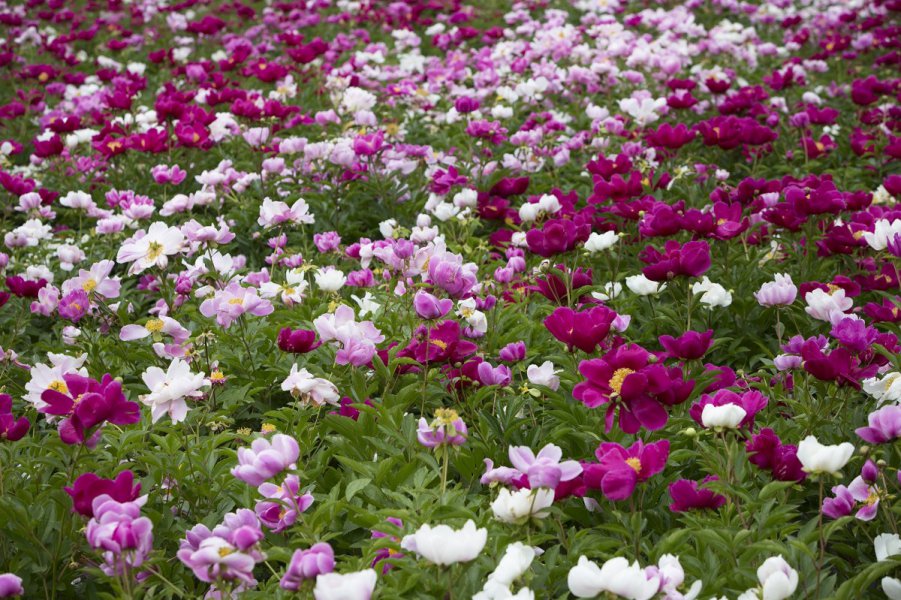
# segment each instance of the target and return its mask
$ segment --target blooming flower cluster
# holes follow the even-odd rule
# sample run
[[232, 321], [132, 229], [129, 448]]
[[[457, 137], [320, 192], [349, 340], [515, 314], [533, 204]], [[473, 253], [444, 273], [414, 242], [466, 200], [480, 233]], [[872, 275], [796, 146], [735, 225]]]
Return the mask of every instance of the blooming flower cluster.
[[901, 453], [901, 86], [901, 0], [512, 0], [294, 1], [29, 0], [0, 3], [0, 554], [0, 598], [414, 598], [533, 599], [574, 597], [682, 600], [901, 597]]

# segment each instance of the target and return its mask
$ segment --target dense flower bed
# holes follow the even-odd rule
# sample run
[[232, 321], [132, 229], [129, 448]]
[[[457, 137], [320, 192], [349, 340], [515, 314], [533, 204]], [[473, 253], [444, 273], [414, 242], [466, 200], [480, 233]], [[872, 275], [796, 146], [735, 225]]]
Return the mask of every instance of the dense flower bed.
[[900, 0], [533, 0], [268, 0], [0, 1], [0, 272], [0, 597], [107, 598], [504, 598], [901, 598], [901, 445], [901, 213]]

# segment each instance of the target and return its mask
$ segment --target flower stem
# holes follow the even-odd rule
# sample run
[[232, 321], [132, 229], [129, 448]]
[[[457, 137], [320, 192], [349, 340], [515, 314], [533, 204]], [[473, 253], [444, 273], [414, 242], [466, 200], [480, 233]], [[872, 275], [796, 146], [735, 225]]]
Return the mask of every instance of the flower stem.
[[819, 555], [816, 567], [816, 585], [814, 598], [819, 600], [820, 596], [821, 574], [823, 565], [825, 550], [825, 540], [823, 526], [823, 513], [822, 509], [824, 490], [824, 483], [821, 474], [819, 482], [819, 499], [817, 507], [818, 513], [819, 550]]

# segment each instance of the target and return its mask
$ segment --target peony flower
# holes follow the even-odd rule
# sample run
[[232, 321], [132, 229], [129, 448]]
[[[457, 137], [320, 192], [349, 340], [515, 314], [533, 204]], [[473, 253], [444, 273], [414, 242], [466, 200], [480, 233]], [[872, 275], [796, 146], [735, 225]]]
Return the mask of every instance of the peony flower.
[[347, 279], [342, 271], [332, 268], [318, 269], [314, 275], [315, 283], [321, 291], [334, 293], [341, 289], [346, 283]]
[[342, 574], [332, 572], [320, 575], [316, 578], [316, 582], [313, 592], [315, 600], [370, 600], [377, 581], [377, 574], [372, 568], [360, 571]]
[[781, 306], [787, 306], [793, 303], [797, 296], [798, 288], [793, 284], [790, 274], [775, 274], [775, 281], [764, 283], [761, 287], [754, 295], [759, 304], [766, 307]]
[[487, 541], [487, 530], [483, 528], [477, 529], [475, 523], [469, 519], [460, 530], [456, 530], [446, 525], [440, 525], [433, 527], [424, 523], [415, 533], [405, 536], [400, 544], [403, 549], [413, 552], [432, 563], [441, 566], [446, 566], [461, 562], [468, 562], [476, 558], [481, 552]]
[[696, 295], [701, 293], [700, 302], [709, 308], [720, 307], [729, 307], [732, 303], [732, 294], [721, 285], [711, 282], [706, 276], [699, 282], [692, 283], [692, 293]]
[[523, 488], [512, 492], [506, 488], [501, 488], [498, 496], [491, 506], [495, 518], [502, 522], [512, 524], [522, 524], [532, 518], [539, 519], [546, 517], [548, 508], [554, 503], [554, 490], [542, 487], [534, 489]]
[[304, 199], [298, 199], [290, 208], [285, 202], [279, 201], [274, 201], [267, 197], [263, 201], [260, 207], [259, 212], [258, 224], [263, 227], [268, 228], [287, 223], [294, 224], [315, 224], [315, 218], [309, 211], [309, 207], [307, 203]]
[[666, 407], [685, 402], [694, 387], [693, 381], [683, 382], [681, 369], [677, 367], [668, 368], [652, 360], [651, 354], [638, 345], [621, 345], [601, 358], [580, 361], [579, 372], [586, 380], [577, 384], [573, 390], [573, 397], [581, 401], [589, 408], [595, 408], [607, 404], [605, 417], [606, 431], [610, 432], [618, 410], [620, 428], [627, 433], [635, 433], [643, 427], [650, 430], [663, 428], [668, 419]]
[[530, 383], [534, 385], [542, 385], [554, 391], [558, 391], [560, 384], [560, 380], [557, 374], [559, 372], [551, 361], [546, 361], [539, 366], [535, 365], [530, 365], [527, 369], [527, 377]]
[[301, 329], [294, 330], [285, 326], [285, 328], [280, 329], [277, 339], [277, 344], [280, 350], [296, 354], [303, 354], [314, 350], [320, 346], [321, 342], [316, 339], [316, 332], [311, 330]]
[[536, 556], [536, 552], [534, 548], [518, 541], [507, 545], [503, 556], [492, 573], [489, 574], [480, 596], [478, 594], [473, 598], [487, 600], [499, 597], [503, 598], [512, 597], [496, 591], [499, 588], [505, 588], [509, 594], [512, 583], [526, 572]]
[[874, 228], [873, 232], [863, 231], [863, 238], [871, 248], [877, 251], [882, 251], [886, 249], [891, 242], [901, 235], [901, 219], [895, 219], [890, 222], [886, 219], [877, 219], [874, 224]]
[[468, 432], [466, 425], [456, 412], [451, 409], [439, 409], [435, 412], [436, 417], [430, 425], [425, 418], [420, 418], [417, 434], [417, 438], [420, 444], [428, 448], [435, 448], [445, 446], [460, 446], [466, 442]]
[[10, 395], [6, 394], [0, 394], [0, 441], [6, 440], [12, 442], [20, 440], [28, 431], [30, 427], [30, 421], [25, 417], [16, 418], [12, 413], [12, 399]]
[[44, 405], [38, 410], [46, 414], [63, 417], [59, 422], [60, 439], [67, 444], [85, 444], [92, 448], [99, 439], [101, 428], [106, 421], [116, 425], [136, 424], [140, 419], [140, 409], [138, 403], [127, 401], [123, 392], [121, 382], [114, 380], [110, 374], [105, 374], [99, 382], [90, 378], [75, 374], [63, 375], [63, 385], [45, 390], [40, 397]]
[[809, 305], [805, 308], [805, 312], [815, 319], [831, 322], [836, 322], [845, 317], [844, 313], [850, 309], [853, 305], [853, 300], [850, 298], [846, 298], [846, 291], [842, 288], [838, 288], [830, 292], [823, 291], [822, 289], [816, 288], [805, 294], [805, 302]]
[[151, 267], [166, 268], [168, 264], [168, 257], [178, 253], [182, 250], [185, 237], [178, 227], [171, 227], [161, 222], [157, 222], [150, 225], [147, 231], [141, 230], [134, 236], [124, 242], [117, 253], [116, 262], [121, 263], [133, 263], [129, 269], [129, 274], [138, 274]]
[[25, 591], [22, 585], [22, 579], [14, 574], [12, 573], [2, 573], [0, 576], [0, 598], [9, 598], [24, 595]]
[[601, 490], [607, 499], [615, 501], [623, 500], [631, 496], [638, 483], [645, 481], [664, 469], [669, 453], [669, 440], [662, 440], [649, 444], [639, 440], [627, 449], [618, 444], [609, 442], [601, 443], [595, 453], [599, 463], [584, 463], [583, 468], [583, 481], [588, 488]]
[[753, 390], [743, 392], [739, 394], [727, 389], [717, 390], [713, 395], [704, 394], [699, 401], [692, 405], [689, 411], [690, 416], [699, 424], [707, 428], [721, 429], [752, 428], [756, 414], [768, 405], [768, 399], [759, 392]]
[[242, 286], [236, 282], [232, 282], [223, 289], [216, 291], [212, 297], [207, 299], [202, 302], [199, 309], [202, 315], [208, 318], [215, 316], [217, 324], [224, 328], [228, 328], [232, 323], [244, 314], [250, 314], [256, 316], [265, 316], [271, 314], [275, 309], [269, 300], [260, 297], [255, 289]]
[[557, 307], [553, 313], [544, 320], [544, 325], [555, 338], [566, 344], [570, 349], [577, 348], [587, 353], [593, 352], [605, 339], [610, 332], [613, 323], [617, 316], [614, 311], [604, 306], [597, 306], [585, 311], [577, 312], [568, 307]]
[[84, 473], [75, 480], [71, 487], [65, 487], [64, 491], [73, 499], [73, 510], [87, 517], [93, 517], [93, 502], [95, 498], [104, 495], [118, 502], [128, 502], [137, 500], [141, 489], [141, 483], [134, 483], [134, 476], [131, 471], [125, 470], [118, 474], [113, 480], [101, 478], [93, 473]]
[[709, 404], [703, 407], [701, 418], [701, 422], [704, 427], [718, 430], [729, 429], [736, 429], [745, 418], [747, 414], [745, 410], [740, 406], [733, 404], [727, 404], [720, 406], [716, 406]]
[[149, 367], [142, 375], [142, 379], [151, 392], [140, 397], [142, 403], [151, 407], [151, 416], [153, 424], [166, 413], [171, 418], [173, 423], [182, 422], [186, 417], [188, 409], [186, 398], [200, 398], [203, 394], [201, 388], [208, 386], [209, 382], [202, 373], [193, 373], [188, 362], [176, 357], [165, 372], [158, 367]]
[[639, 565], [637, 561], [630, 564], [626, 558], [618, 557], [607, 560], [601, 568], [584, 556], [580, 556], [577, 565], [570, 570], [567, 577], [567, 582], [570, 592], [578, 598], [593, 598], [605, 592], [633, 600], [648, 600], [656, 595], [661, 585], [660, 576], [655, 573], [649, 576]]
[[872, 444], [881, 444], [893, 441], [901, 436], [901, 406], [893, 405], [889, 405], [868, 414], [868, 427], [857, 428], [855, 431], [859, 437]]
[[797, 456], [802, 465], [805, 472], [812, 474], [836, 474], [846, 465], [854, 451], [854, 446], [847, 442], [836, 445], [821, 445], [815, 437], [811, 435], [802, 440], [798, 446]]
[[93, 517], [88, 523], [85, 533], [90, 546], [103, 552], [104, 563], [100, 566], [107, 576], [128, 574], [128, 569], [140, 567], [151, 551], [153, 542], [152, 523], [149, 518], [140, 516], [141, 502], [130, 501], [119, 502], [106, 495], [101, 495], [94, 499], [92, 505]]
[[750, 590], [741, 595], [739, 599], [752, 598], [761, 598], [765, 600], [784, 600], [792, 596], [797, 588], [799, 580], [798, 573], [779, 555], [768, 559], [757, 569], [757, 576], [760, 584], [759, 593], [755, 590]]
[[585, 250], [590, 254], [594, 254], [608, 249], [614, 246], [619, 240], [619, 235], [614, 231], [608, 231], [603, 233], [592, 233], [584, 245]]
[[299, 494], [300, 480], [296, 475], [288, 475], [280, 486], [267, 482], [260, 484], [257, 491], [268, 500], [258, 501], [255, 507], [255, 511], [262, 524], [271, 529], [276, 533], [281, 532], [295, 523], [299, 514], [306, 511], [315, 501], [311, 493]]
[[337, 388], [332, 382], [322, 378], [315, 377], [303, 367], [299, 369], [297, 364], [294, 364], [288, 376], [281, 384], [281, 389], [288, 392], [303, 403], [319, 407], [325, 404], [338, 406], [340, 398]]
[[298, 591], [305, 580], [314, 579], [323, 574], [331, 573], [334, 569], [335, 563], [333, 550], [328, 543], [320, 542], [315, 544], [306, 550], [296, 550], [292, 556], [284, 576], [280, 579], [280, 588], [291, 591]]
[[641, 296], [655, 295], [664, 290], [668, 285], [664, 283], [662, 284], [647, 278], [642, 274], [631, 276], [625, 278], [626, 285], [631, 292]]
[[669, 506], [671, 512], [686, 512], [692, 510], [715, 510], [726, 503], [726, 497], [707, 489], [700, 487], [701, 484], [717, 480], [717, 476], [708, 476], [700, 483], [686, 479], [680, 479], [669, 485], [668, 492], [673, 501]]
[[525, 446], [510, 446], [508, 453], [511, 464], [520, 472], [526, 475], [531, 488], [540, 488], [555, 489], [560, 482], [569, 481], [579, 476], [582, 472], [582, 467], [578, 462], [570, 460], [561, 462], [562, 451], [557, 445], [549, 444], [542, 448], [536, 456], [531, 449]]
[[282, 471], [295, 468], [295, 463], [299, 456], [299, 447], [297, 441], [290, 436], [283, 434], [275, 434], [270, 441], [264, 437], [259, 437], [254, 440], [249, 448], [239, 448], [237, 452], [238, 465], [231, 470], [232, 475], [250, 485], [259, 486]]
[[450, 299], [439, 299], [430, 293], [420, 290], [414, 295], [413, 302], [414, 309], [419, 317], [426, 320], [431, 320], [438, 319], [446, 315], [453, 307], [453, 301]]
[[659, 337], [659, 341], [671, 358], [678, 358], [682, 360], [696, 360], [702, 358], [710, 348], [713, 336], [713, 330], [708, 330], [705, 332], [687, 331], [677, 338], [667, 335], [663, 335]]

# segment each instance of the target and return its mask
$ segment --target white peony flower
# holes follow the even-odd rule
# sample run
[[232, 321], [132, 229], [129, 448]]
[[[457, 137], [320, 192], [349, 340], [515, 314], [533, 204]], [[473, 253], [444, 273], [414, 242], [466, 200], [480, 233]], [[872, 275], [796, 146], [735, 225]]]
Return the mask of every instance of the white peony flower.
[[585, 250], [592, 254], [606, 250], [617, 244], [620, 238], [618, 234], [614, 231], [608, 231], [601, 234], [592, 232], [584, 245]]
[[491, 507], [495, 517], [503, 523], [520, 524], [532, 518], [540, 519], [547, 516], [547, 510], [554, 502], [554, 490], [546, 488], [539, 488], [534, 490], [525, 488], [512, 492], [506, 488], [502, 488], [496, 500], [492, 502]]
[[654, 295], [666, 289], [667, 285], [652, 281], [642, 274], [631, 276], [625, 278], [626, 285], [631, 292], [643, 296]]
[[721, 406], [715, 406], [711, 404], [705, 405], [702, 411], [701, 420], [704, 427], [716, 429], [733, 429], [737, 428], [747, 415], [745, 409], [738, 405], [729, 403]]
[[413, 552], [432, 563], [441, 566], [445, 566], [461, 562], [467, 562], [476, 558], [481, 552], [487, 541], [487, 530], [483, 528], [477, 528], [473, 520], [468, 520], [461, 529], [456, 530], [446, 525], [440, 525], [433, 527], [427, 524], [422, 525], [415, 533], [405, 536], [400, 544], [403, 549]]
[[304, 368], [299, 369], [297, 364], [294, 364], [288, 376], [281, 384], [281, 389], [290, 393], [296, 398], [316, 406], [327, 404], [338, 405], [340, 400], [340, 395], [335, 385], [326, 379], [314, 377], [309, 371]]
[[797, 456], [805, 472], [813, 474], [818, 473], [826, 473], [833, 474], [837, 473], [846, 465], [854, 451], [854, 446], [847, 442], [837, 445], [821, 445], [814, 436], [808, 436], [798, 444]]
[[581, 598], [592, 598], [599, 595], [603, 592], [607, 592], [633, 600], [648, 600], [658, 593], [661, 581], [658, 575], [649, 576], [636, 562], [630, 564], [626, 558], [618, 557], [610, 559], [601, 567], [589, 560], [585, 556], [581, 556], [576, 566], [569, 571], [567, 581], [570, 592], [575, 596]]
[[151, 393], [139, 397], [142, 403], [151, 407], [151, 416], [154, 423], [166, 413], [175, 424], [184, 420], [188, 411], [186, 398], [195, 398], [203, 395], [201, 388], [209, 385], [209, 381], [201, 374], [191, 372], [190, 365], [180, 358], [175, 358], [166, 371], [154, 366], [147, 369], [141, 376]]

